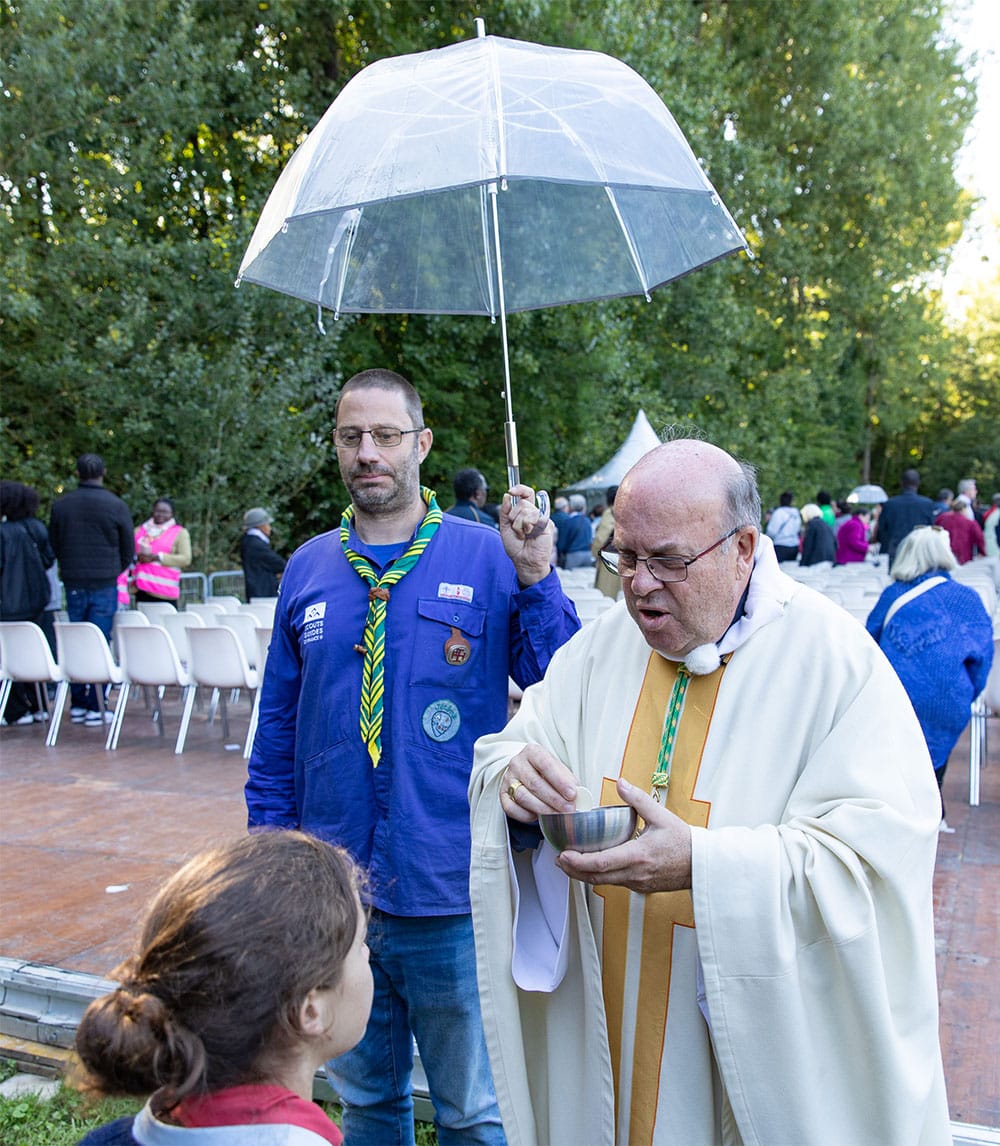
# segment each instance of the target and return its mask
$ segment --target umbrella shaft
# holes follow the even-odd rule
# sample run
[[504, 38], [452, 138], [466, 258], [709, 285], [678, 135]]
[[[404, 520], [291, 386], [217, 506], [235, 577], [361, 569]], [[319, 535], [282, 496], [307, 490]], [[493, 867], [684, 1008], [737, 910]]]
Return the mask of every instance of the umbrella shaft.
[[505, 422], [505, 442], [509, 488], [519, 484], [519, 463], [516, 426], [512, 419]]

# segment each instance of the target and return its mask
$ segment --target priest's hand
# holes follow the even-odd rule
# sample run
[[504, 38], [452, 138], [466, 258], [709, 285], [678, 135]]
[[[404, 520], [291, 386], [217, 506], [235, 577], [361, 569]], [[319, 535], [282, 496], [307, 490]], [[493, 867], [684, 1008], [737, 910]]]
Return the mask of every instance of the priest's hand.
[[515, 567], [520, 585], [526, 587], [538, 583], [550, 574], [555, 528], [547, 516], [543, 516], [535, 503], [535, 492], [529, 487], [522, 484], [513, 487], [504, 497], [500, 512], [500, 532], [506, 552]]
[[685, 822], [659, 804], [650, 796], [622, 779], [618, 779], [617, 790], [622, 799], [633, 807], [646, 825], [639, 837], [602, 852], [584, 853], [568, 850], [562, 852], [556, 862], [568, 876], [590, 884], [603, 885], [620, 885], [641, 893], [681, 890], [691, 888], [691, 829]]
[[574, 811], [577, 788], [576, 777], [557, 757], [540, 745], [529, 744], [510, 760], [501, 780], [501, 806], [508, 817], [523, 823], [534, 823], [540, 813], [554, 812], [563, 813]]

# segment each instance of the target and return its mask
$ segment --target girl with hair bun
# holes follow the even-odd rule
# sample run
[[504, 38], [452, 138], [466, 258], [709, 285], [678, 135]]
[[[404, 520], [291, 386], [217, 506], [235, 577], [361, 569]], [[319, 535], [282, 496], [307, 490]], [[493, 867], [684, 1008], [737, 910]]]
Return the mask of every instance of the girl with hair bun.
[[341, 1132], [311, 1100], [314, 1073], [325, 1061], [354, 1047], [366, 1028], [373, 990], [356, 867], [345, 851], [295, 831], [277, 831], [253, 835], [194, 857], [168, 881], [151, 903], [137, 954], [112, 972], [120, 987], [89, 1005], [77, 1030], [76, 1047], [82, 1065], [78, 1086], [95, 1094], [151, 1096], [142, 1111], [90, 1132], [79, 1146], [247, 1146], [341, 1146]]

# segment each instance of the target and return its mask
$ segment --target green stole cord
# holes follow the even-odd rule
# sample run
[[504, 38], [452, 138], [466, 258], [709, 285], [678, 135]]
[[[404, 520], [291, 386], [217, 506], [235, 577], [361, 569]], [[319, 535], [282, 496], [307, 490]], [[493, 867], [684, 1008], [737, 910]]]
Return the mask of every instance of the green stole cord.
[[683, 663], [677, 663], [675, 682], [672, 689], [665, 716], [657, 762], [652, 778], [652, 794], [662, 806], [666, 806], [673, 760], [674, 745], [680, 720], [684, 705], [684, 700], [691, 674]]
[[354, 516], [353, 503], [345, 509], [341, 517], [340, 539], [345, 556], [353, 568], [369, 586], [369, 605], [363, 637], [364, 655], [360, 711], [360, 732], [374, 767], [378, 766], [381, 753], [381, 734], [383, 713], [385, 630], [390, 587], [400, 581], [415, 565], [440, 526], [442, 515], [433, 490], [421, 486], [421, 495], [428, 509], [412, 542], [405, 552], [379, 578], [368, 560], [349, 547], [350, 523]]

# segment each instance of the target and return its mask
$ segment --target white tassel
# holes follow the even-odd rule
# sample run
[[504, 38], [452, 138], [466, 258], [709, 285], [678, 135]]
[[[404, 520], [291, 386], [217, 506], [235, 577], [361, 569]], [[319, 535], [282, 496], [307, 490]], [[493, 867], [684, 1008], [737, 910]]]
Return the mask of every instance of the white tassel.
[[696, 647], [684, 659], [684, 663], [689, 672], [693, 675], [708, 675], [715, 671], [721, 665], [721, 657], [716, 644], [709, 643]]

